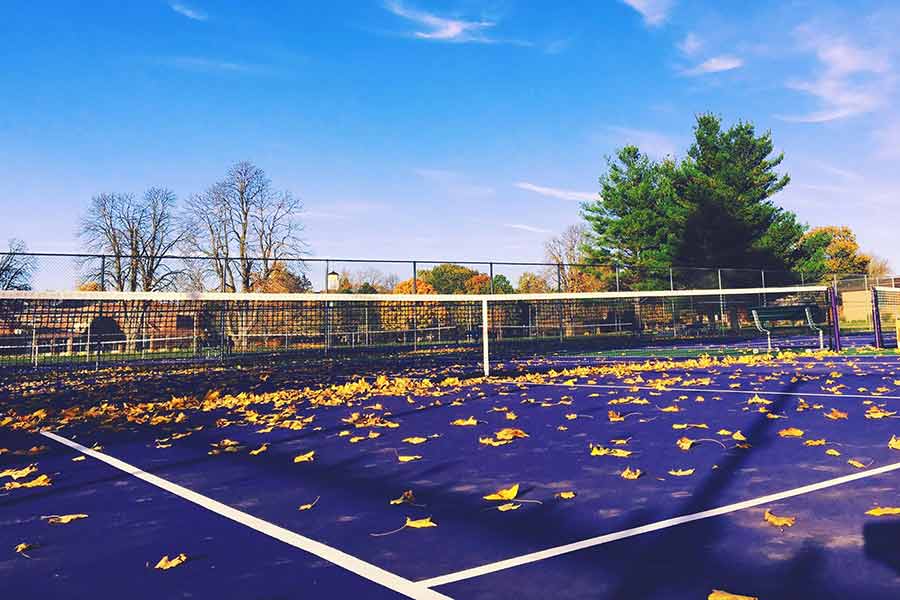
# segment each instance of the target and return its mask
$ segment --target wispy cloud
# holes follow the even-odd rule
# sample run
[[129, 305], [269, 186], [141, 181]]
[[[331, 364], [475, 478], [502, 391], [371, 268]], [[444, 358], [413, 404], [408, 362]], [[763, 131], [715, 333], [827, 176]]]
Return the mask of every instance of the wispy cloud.
[[598, 199], [599, 197], [597, 193], [575, 191], [538, 185], [527, 182], [516, 182], [515, 187], [545, 196], [564, 200], [587, 201]]
[[682, 41], [677, 44], [679, 51], [686, 56], [693, 56], [702, 48], [703, 44], [699, 37], [694, 32], [689, 32]]
[[418, 168], [413, 170], [417, 175], [429, 183], [444, 190], [444, 192], [452, 196], [475, 198], [481, 198], [495, 195], [494, 187], [470, 183], [463, 174], [449, 170], [429, 168]]
[[875, 150], [875, 156], [880, 159], [893, 161], [900, 160], [900, 121], [895, 120], [884, 125], [874, 132]]
[[609, 131], [617, 147], [629, 144], [636, 146], [644, 153], [655, 158], [662, 158], [676, 155], [677, 146], [676, 142], [672, 137], [658, 132], [624, 127], [610, 127]]
[[733, 70], [742, 67], [744, 62], [741, 58], [730, 55], [722, 55], [708, 59], [697, 65], [684, 71], [684, 74], [690, 76], [697, 76]]
[[674, 0], [621, 0], [627, 5], [642, 15], [645, 23], [649, 26], [654, 27], [662, 25], [667, 19], [671, 10], [674, 5]]
[[796, 122], [819, 123], [851, 117], [871, 112], [885, 105], [890, 91], [896, 80], [887, 55], [878, 51], [863, 49], [849, 41], [846, 37], [824, 34], [810, 26], [801, 26], [795, 32], [803, 48], [814, 53], [820, 64], [820, 71], [814, 79], [788, 81], [787, 86], [791, 89], [806, 93], [817, 99], [820, 105], [819, 109], [802, 115], [780, 116], [783, 120]]
[[204, 12], [181, 2], [170, 2], [169, 7], [177, 13], [189, 19], [200, 21], [204, 21], [208, 20], [208, 15]]
[[206, 72], [217, 72], [248, 73], [258, 71], [258, 68], [249, 64], [197, 57], [185, 56], [172, 57], [162, 58], [157, 61], [161, 64], [184, 70]]
[[426, 40], [449, 42], [458, 42], [493, 43], [497, 41], [489, 37], [485, 31], [494, 27], [496, 23], [491, 21], [441, 17], [434, 14], [414, 9], [406, 6], [398, 0], [388, 0], [383, 4], [387, 10], [397, 16], [412, 22], [422, 28], [412, 33], [413, 37]]
[[552, 231], [550, 230], [524, 224], [504, 224], [504, 228], [505, 227], [531, 233], [546, 234], [552, 233]]

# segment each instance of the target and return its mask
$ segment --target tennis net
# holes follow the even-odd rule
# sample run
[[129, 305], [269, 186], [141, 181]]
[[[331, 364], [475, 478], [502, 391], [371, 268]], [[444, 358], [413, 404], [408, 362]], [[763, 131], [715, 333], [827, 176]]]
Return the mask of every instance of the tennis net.
[[[0, 292], [0, 365], [70, 365], [149, 360], [164, 362], [291, 355], [328, 356], [357, 353], [364, 357], [454, 356], [472, 354], [467, 362], [487, 368], [491, 361], [560, 352], [573, 353], [632, 348], [765, 348], [774, 341], [777, 348], [820, 347], [822, 330], [829, 331], [829, 296], [825, 287], [799, 287], [681, 291], [484, 295], [410, 295], [67, 292]], [[771, 311], [772, 307], [803, 307], [802, 311]]]

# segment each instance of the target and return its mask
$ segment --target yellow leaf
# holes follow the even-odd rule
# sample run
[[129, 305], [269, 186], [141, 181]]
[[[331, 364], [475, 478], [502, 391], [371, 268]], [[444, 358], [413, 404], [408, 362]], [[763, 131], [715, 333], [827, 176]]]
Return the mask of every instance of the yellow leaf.
[[804, 435], [804, 431], [793, 427], [785, 429], [779, 431], [778, 434], [781, 437], [801, 437]]
[[569, 428], [563, 425], [559, 425], [557, 428], [558, 431], [567, 431], [568, 429]]
[[20, 469], [7, 469], [0, 472], [0, 478], [7, 477], [11, 477], [14, 481], [25, 477], [37, 471], [37, 464], [31, 464]]
[[3, 490], [9, 490], [21, 488], [31, 488], [49, 486], [53, 483], [48, 475], [42, 474], [32, 480], [20, 483], [15, 481], [5, 483]]
[[573, 491], [562, 491], [555, 494], [556, 497], [562, 499], [567, 500], [575, 498], [577, 494]]
[[825, 439], [809, 439], [805, 441], [804, 440], [804, 445], [807, 446], [813, 447], [814, 446], [820, 446], [825, 445], [826, 441]]
[[187, 556], [183, 553], [181, 553], [171, 559], [169, 559], [168, 555], [163, 556], [155, 566], [154, 569], [167, 570], [176, 567], [187, 561]]
[[495, 440], [489, 437], [479, 437], [479, 443], [484, 445], [488, 445], [494, 447], [505, 445], [511, 443], [511, 440]]
[[415, 461], [420, 459], [423, 457], [420, 455], [398, 455], [398, 462], [405, 463]]
[[836, 408], [832, 408], [830, 412], [825, 414], [824, 416], [832, 420], [839, 420], [848, 418], [848, 413], [840, 411]]
[[692, 469], [687, 469], [669, 470], [668, 473], [673, 476], [690, 476], [695, 472], [695, 468], [690, 468]]
[[870, 406], [865, 414], [865, 418], [870, 419], [878, 419], [887, 418], [897, 414], [897, 411], [888, 411], [880, 407], [874, 406]]
[[405, 527], [416, 528], [422, 528], [435, 527], [438, 525], [431, 521], [431, 517], [428, 517], [416, 520], [413, 520], [408, 517], [406, 519]]
[[23, 542], [15, 546], [15, 552], [27, 557], [26, 551], [33, 549], [35, 547], [31, 544]]
[[708, 596], [707, 600], [759, 600], [757, 597], [747, 596], [729, 593], [729, 592], [714, 589]]
[[526, 433], [520, 429], [509, 428], [505, 428], [495, 433], [496, 439], [501, 440], [512, 440], [516, 438], [525, 438], [530, 436]]
[[873, 516], [893, 516], [900, 515], [900, 507], [876, 507], [866, 512], [865, 514]]
[[312, 450], [307, 453], [295, 456], [293, 460], [294, 463], [309, 462], [314, 461], [315, 452], [316, 451]]
[[519, 490], [519, 484], [517, 483], [508, 488], [501, 488], [496, 492], [483, 497], [485, 500], [496, 501], [506, 501], [515, 499]]
[[731, 436], [733, 440], [742, 442], [747, 440], [746, 436], [740, 431], [736, 431]]
[[614, 439], [610, 442], [614, 445], [627, 445], [629, 442], [631, 438], [627, 438], [623, 439]]
[[626, 469], [619, 474], [623, 479], [634, 480], [638, 479], [642, 475], [642, 471], [639, 469], [631, 470], [630, 467], [626, 467]]
[[578, 415], [575, 413], [568, 413], [570, 414], [565, 414], [565, 418], [568, 420], [573, 420], [577, 419]]
[[888, 444], [889, 448], [896, 450], [900, 450], [900, 439], [896, 436], [892, 435], [891, 439], [890, 439]]
[[759, 395], [755, 394], [752, 398], [747, 401], [747, 404], [751, 405], [755, 404], [766, 405], [771, 405], [772, 401], [762, 398]]
[[774, 526], [779, 528], [792, 527], [796, 521], [796, 517], [780, 517], [773, 514], [767, 509], [764, 514], [764, 520]]
[[731, 436], [733, 432], [729, 430], [725, 429], [719, 429], [721, 430], [717, 431], [717, 435], [726, 436]]
[[670, 406], [659, 408], [660, 411], [665, 412], [679, 412], [681, 411], [680, 407], [676, 406], [677, 405], [674, 405]]
[[421, 437], [407, 437], [402, 440], [402, 442], [411, 444], [415, 445], [423, 443], [427, 441], [427, 438]]
[[676, 430], [682, 430], [691, 428], [704, 429], [708, 429], [708, 424], [696, 424], [686, 423], [684, 424], [672, 424], [672, 428]]
[[350, 444], [351, 443], [357, 443], [360, 441], [367, 439], [366, 436], [354, 436], [349, 439]]
[[312, 502], [307, 504], [303, 504], [298, 507], [299, 512], [300, 511], [304, 511], [312, 509], [316, 504], [321, 496], [317, 496], [315, 500]]
[[503, 512], [520, 509], [521, 504], [511, 503], [508, 503], [497, 506], [497, 510]]
[[517, 414], [511, 411], [510, 411], [505, 414], [505, 418], [508, 420], [512, 421], [517, 419], [518, 418]]
[[249, 454], [255, 456], [267, 451], [269, 443], [263, 443], [259, 448], [250, 451]]
[[690, 439], [686, 437], [680, 437], [676, 442], [676, 446], [682, 450], [686, 451], [690, 449], [694, 442]]
[[79, 456], [78, 456], [72, 459], [73, 462], [80, 462], [86, 460], [86, 457], [83, 455]]
[[474, 416], [471, 416], [467, 419], [457, 419], [450, 422], [451, 425], [458, 426], [474, 426], [478, 423]]
[[825, 451], [826, 454], [832, 456], [840, 456], [841, 454], [840, 452], [834, 449], [829, 449]]
[[402, 495], [398, 498], [390, 500], [390, 505], [399, 505], [405, 503], [411, 504], [415, 502], [415, 498], [412, 490], [407, 490], [402, 493]]
[[850, 459], [846, 462], [852, 466], [856, 468], [862, 469], [866, 468], [866, 465], [859, 461], [854, 459]]
[[46, 519], [48, 524], [54, 525], [59, 524], [67, 524], [75, 520], [83, 519], [88, 517], [88, 514], [69, 514], [67, 515], [51, 515], [53, 516], [41, 517]]

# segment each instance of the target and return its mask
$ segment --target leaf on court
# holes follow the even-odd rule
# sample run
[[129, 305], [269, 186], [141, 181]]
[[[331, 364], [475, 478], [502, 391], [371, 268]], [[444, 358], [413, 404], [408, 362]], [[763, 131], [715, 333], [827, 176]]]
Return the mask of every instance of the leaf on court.
[[681, 408], [676, 405], [670, 405], [672, 406], [663, 407], [659, 408], [660, 411], [665, 412], [680, 412]]
[[801, 437], [804, 435], [804, 431], [797, 428], [792, 427], [790, 428], [783, 429], [778, 432], [778, 436], [785, 438], [792, 437]]
[[308, 452], [300, 455], [295, 456], [293, 460], [294, 463], [309, 462], [314, 461], [315, 452], [316, 451], [312, 450]]
[[735, 431], [731, 436], [733, 440], [742, 442], [747, 441], [747, 439], [745, 435], [740, 431]]
[[752, 405], [756, 404], [763, 405], [768, 405], [772, 404], [772, 401], [763, 398], [756, 394], [752, 398], [747, 401], [747, 405]]
[[503, 512], [514, 510], [516, 510], [521, 507], [521, 504], [513, 503], [506, 503], [501, 505], [497, 506], [497, 510]]
[[558, 431], [567, 431], [568, 429], [569, 428], [563, 425], [560, 425], [556, 427]]
[[726, 591], [718, 590], [714, 589], [708, 596], [707, 600], [759, 600], [758, 597], [741, 595], [730, 593]]
[[625, 458], [631, 455], [634, 452], [618, 448], [608, 448], [601, 446], [590, 445], [591, 452], [591, 456], [611, 456], [621, 458]]
[[517, 419], [518, 417], [516, 413], [514, 412], [510, 411], [505, 414], [505, 418], [508, 420], [513, 421]]
[[483, 497], [485, 500], [496, 501], [507, 501], [516, 499], [519, 489], [519, 484], [517, 483], [507, 488], [501, 488], [496, 492]]
[[869, 407], [864, 416], [868, 419], [878, 419], [887, 418], [896, 415], [898, 411], [888, 411], [880, 407], [874, 405]]
[[268, 443], [264, 443], [258, 448], [250, 451], [249, 454], [255, 456], [267, 451], [269, 445]]
[[866, 465], [859, 461], [855, 459], [848, 459], [848, 464], [856, 468], [861, 469], [867, 468], [867, 465]]
[[555, 494], [555, 498], [556, 497], [560, 499], [567, 500], [574, 499], [577, 494], [573, 491], [563, 491]]
[[830, 412], [825, 414], [824, 416], [829, 419], [834, 420], [843, 420], [848, 418], [848, 413], [840, 411], [836, 408], [832, 408]]
[[319, 501], [320, 497], [321, 496], [317, 496], [314, 500], [313, 502], [305, 504], [300, 505], [298, 508], [299, 511], [304, 511], [312, 509], [317, 503]]
[[697, 424], [687, 423], [681, 424], [673, 424], [672, 429], [678, 430], [682, 430], [694, 428], [699, 429], [708, 429], [708, 425], [701, 423]]
[[840, 456], [841, 454], [840, 452], [835, 449], [832, 448], [825, 451], [826, 454], [832, 456]]
[[155, 569], [166, 570], [180, 566], [187, 561], [187, 556], [183, 553], [181, 553], [170, 559], [168, 555], [163, 556], [154, 567]]
[[888, 447], [895, 450], [900, 450], [900, 438], [894, 435], [892, 435], [892, 436], [888, 443]]
[[499, 440], [506, 441], [510, 441], [517, 438], [525, 438], [529, 437], [527, 433], [520, 429], [510, 428], [505, 428], [495, 433], [495, 438]]
[[211, 444], [212, 448], [208, 453], [210, 455], [217, 455], [223, 452], [227, 452], [232, 453], [237, 451], [240, 449], [239, 442], [226, 438], [218, 442]]
[[788, 527], [792, 527], [796, 521], [796, 517], [782, 517], [774, 515], [770, 510], [766, 509], [764, 515], [764, 520], [773, 526], [781, 528]]
[[88, 517], [88, 514], [77, 513], [79, 514], [55, 515], [47, 516], [41, 518], [46, 519], [47, 523], [52, 525], [63, 524], [67, 524], [73, 521], [83, 519]]
[[685, 469], [669, 470], [668, 474], [679, 477], [692, 475], [695, 471], [694, 467], [689, 469]]
[[409, 437], [402, 439], [402, 442], [414, 445], [420, 444], [426, 442], [428, 438], [420, 437]]
[[626, 467], [626, 469], [621, 472], [620, 475], [621, 478], [629, 480], [635, 480], [642, 476], [642, 472], [640, 469], [636, 469], [632, 470], [630, 467]]
[[818, 446], [822, 446], [826, 444], [826, 440], [823, 438], [821, 439], [808, 439], [804, 441], [804, 445], [811, 447]]
[[428, 517], [416, 520], [413, 520], [407, 517], [405, 527], [416, 528], [424, 528], [435, 527], [438, 525], [431, 521], [431, 517]]
[[406, 503], [409, 504], [415, 504], [415, 498], [414, 494], [412, 490], [407, 490], [402, 493], [400, 497], [390, 500], [390, 505], [398, 505]]
[[479, 437], [479, 443], [483, 445], [488, 445], [494, 447], [510, 444], [513, 440], [496, 440], [490, 437]]
[[37, 471], [37, 464], [31, 464], [20, 469], [7, 469], [0, 472], [0, 478], [10, 477], [14, 480], [21, 479]]
[[3, 489], [8, 491], [13, 489], [43, 487], [52, 485], [52, 480], [48, 475], [43, 474], [29, 481], [23, 482], [12, 481], [4, 484]]
[[622, 439], [615, 439], [609, 441], [614, 445], [627, 445], [630, 441], [631, 438], [626, 438]]
[[864, 513], [871, 516], [895, 516], [900, 515], [900, 507], [876, 507]]
[[578, 415], [575, 413], [569, 413], [564, 415], [567, 420], [574, 420], [578, 418]]
[[72, 462], [80, 462], [86, 460], [86, 457], [83, 455], [79, 455], [81, 456], [74, 457], [72, 460]]
[[717, 435], [726, 436], [731, 436], [733, 432], [727, 429], [719, 429], [721, 430], [717, 431]]
[[474, 426], [478, 424], [478, 421], [472, 416], [468, 417], [470, 418], [464, 419], [457, 419], [450, 422], [451, 425], [458, 426]]
[[397, 458], [399, 462], [404, 463], [415, 461], [422, 459], [422, 455], [398, 455]]
[[680, 437], [676, 442], [676, 446], [683, 451], [687, 451], [691, 448], [695, 441], [689, 438], [685, 437]]
[[36, 547], [32, 544], [23, 542], [16, 545], [14, 549], [16, 553], [20, 554], [27, 558], [31, 557], [26, 553], [30, 550], [34, 549]]

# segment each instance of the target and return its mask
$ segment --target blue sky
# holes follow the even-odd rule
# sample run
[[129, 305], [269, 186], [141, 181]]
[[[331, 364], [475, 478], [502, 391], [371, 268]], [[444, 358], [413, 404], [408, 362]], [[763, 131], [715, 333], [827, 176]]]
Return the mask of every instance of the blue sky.
[[314, 256], [540, 260], [544, 239], [579, 220], [579, 200], [595, 195], [605, 156], [626, 143], [635, 143], [655, 156], [684, 154], [695, 113], [713, 110], [729, 123], [742, 118], [771, 131], [794, 181], [778, 200], [810, 224], [848, 224], [857, 231], [864, 248], [888, 258], [899, 271], [900, 110], [896, 109], [900, 7], [894, 2], [698, 2], [683, 0], [485, 1], [363, 0], [289, 2], [60, 0], [8, 6], [0, 30], [0, 240], [19, 236], [35, 251], [76, 251], [76, 222], [92, 195], [105, 191], [141, 192], [151, 185], [165, 185], [184, 198], [216, 181], [233, 161], [250, 159], [266, 170], [277, 188], [291, 190], [305, 201], [306, 236]]

